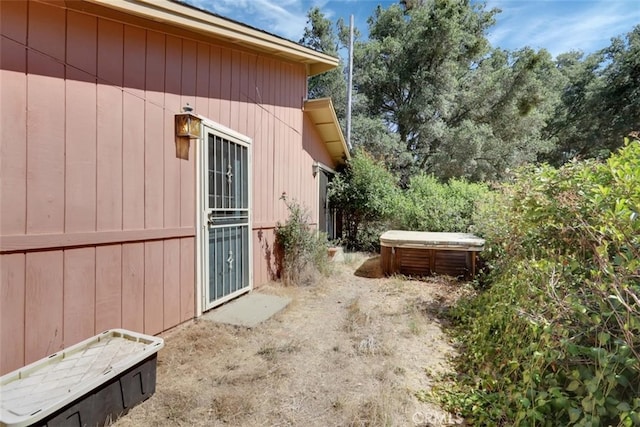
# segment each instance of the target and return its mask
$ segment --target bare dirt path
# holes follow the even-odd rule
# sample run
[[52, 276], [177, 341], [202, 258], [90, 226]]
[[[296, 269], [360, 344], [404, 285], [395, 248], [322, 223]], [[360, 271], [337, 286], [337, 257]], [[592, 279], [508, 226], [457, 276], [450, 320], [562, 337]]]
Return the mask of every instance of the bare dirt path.
[[356, 254], [346, 254], [346, 262], [336, 264], [332, 275], [312, 286], [295, 288], [275, 284], [260, 288], [260, 292], [291, 296], [293, 301], [287, 308], [268, 321], [251, 330], [197, 320], [165, 334], [166, 345], [159, 355], [156, 394], [114, 424], [119, 427], [134, 426], [436, 426], [462, 423], [432, 404], [421, 402], [415, 395], [417, 391], [430, 389], [430, 375], [447, 369], [447, 355], [454, 351], [441, 330], [438, 311], [460, 295], [464, 286], [456, 281], [437, 278], [422, 281], [381, 277], [378, 259]]

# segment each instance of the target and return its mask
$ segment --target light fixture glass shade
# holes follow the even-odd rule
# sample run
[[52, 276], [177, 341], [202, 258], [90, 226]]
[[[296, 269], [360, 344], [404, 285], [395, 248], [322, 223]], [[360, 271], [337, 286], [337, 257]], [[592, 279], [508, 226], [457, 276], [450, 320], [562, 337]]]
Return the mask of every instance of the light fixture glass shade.
[[201, 120], [196, 116], [192, 114], [188, 113], [175, 115], [175, 127], [176, 137], [200, 138]]

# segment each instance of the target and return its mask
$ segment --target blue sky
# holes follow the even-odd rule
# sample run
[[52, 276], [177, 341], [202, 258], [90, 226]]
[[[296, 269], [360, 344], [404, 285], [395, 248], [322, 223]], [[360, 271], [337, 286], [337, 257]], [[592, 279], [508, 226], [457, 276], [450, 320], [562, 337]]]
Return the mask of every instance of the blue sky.
[[[488, 36], [493, 46], [512, 49], [528, 46], [536, 49], [545, 48], [555, 55], [572, 50], [579, 50], [589, 53], [609, 45], [611, 38], [629, 32], [635, 25], [640, 24], [640, 0], [486, 0], [487, 10], [496, 7], [503, 11], [497, 16], [497, 23], [489, 31]], [[379, 3], [384, 9], [398, 0], [182, 0], [193, 5], [294, 41], [301, 39], [306, 22], [306, 13], [312, 6], [317, 6], [333, 21], [342, 16], [348, 24], [350, 14], [354, 15], [355, 25], [365, 36], [367, 32], [366, 21]]]

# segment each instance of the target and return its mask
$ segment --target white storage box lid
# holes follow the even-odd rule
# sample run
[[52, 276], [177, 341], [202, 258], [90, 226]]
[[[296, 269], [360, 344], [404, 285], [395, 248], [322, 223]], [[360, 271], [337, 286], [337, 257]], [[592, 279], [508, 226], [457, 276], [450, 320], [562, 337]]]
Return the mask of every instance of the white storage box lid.
[[16, 427], [29, 425], [42, 419], [132, 367], [150, 357], [164, 346], [163, 339], [122, 329], [111, 329], [15, 371], [0, 377], [0, 425]]
[[380, 238], [381, 246], [390, 247], [401, 247], [429, 249], [480, 251], [484, 249], [485, 240], [478, 237], [472, 234], [464, 233], [432, 232], [407, 231], [399, 230], [391, 230], [384, 233]]

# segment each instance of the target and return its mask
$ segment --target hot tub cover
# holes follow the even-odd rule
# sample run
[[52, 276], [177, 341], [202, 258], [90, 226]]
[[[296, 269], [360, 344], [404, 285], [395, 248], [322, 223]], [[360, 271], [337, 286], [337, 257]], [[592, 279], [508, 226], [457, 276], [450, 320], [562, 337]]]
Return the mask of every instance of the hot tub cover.
[[482, 251], [484, 248], [485, 240], [478, 237], [472, 234], [464, 233], [434, 232], [406, 231], [402, 230], [389, 230], [380, 236], [380, 242], [382, 246], [393, 247], [402, 247], [425, 248], [474, 251]]
[[164, 345], [163, 339], [122, 329], [111, 329], [31, 364], [0, 377], [0, 426], [20, 426], [29, 425], [45, 417], [87, 393], [158, 352]]

